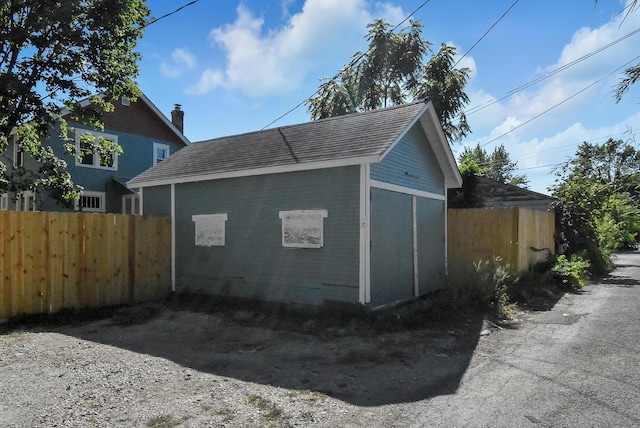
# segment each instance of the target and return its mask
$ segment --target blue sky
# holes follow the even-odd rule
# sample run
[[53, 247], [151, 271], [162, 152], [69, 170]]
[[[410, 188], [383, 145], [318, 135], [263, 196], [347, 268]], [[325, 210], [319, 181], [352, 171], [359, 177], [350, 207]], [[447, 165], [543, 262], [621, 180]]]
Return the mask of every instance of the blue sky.
[[[381, 17], [395, 26], [419, 8], [411, 18], [422, 21], [424, 38], [434, 43], [435, 50], [442, 42], [455, 45], [461, 55], [469, 50], [496, 21], [514, 4], [514, 0], [471, 1], [467, 0], [408, 0], [384, 1], [349, 0], [201, 0], [149, 26], [138, 47], [143, 56], [139, 81], [141, 89], [168, 116], [175, 103], [181, 104], [185, 114], [185, 136], [194, 141], [308, 121], [309, 115], [304, 105], [271, 124], [314, 94], [322, 77], [332, 77], [357, 51], [367, 50], [366, 25]], [[640, 31], [640, 10], [625, 17], [619, 13], [626, 4], [618, 0], [578, 0], [542, 1], [520, 0], [462, 60], [460, 64], [473, 70], [466, 91], [472, 100], [466, 108], [472, 135], [451, 147], [456, 155], [466, 146], [482, 145], [488, 152], [502, 143], [520, 170], [530, 178], [530, 189], [545, 193], [554, 180], [551, 168], [574, 154], [576, 146], [584, 141], [600, 143], [610, 137], [627, 139], [640, 128], [640, 84], [633, 87], [620, 103], [616, 103], [612, 91], [621, 74], [614, 71], [630, 61], [634, 64], [640, 61]], [[160, 17], [187, 3], [183, 1], [147, 0], [153, 16]], [[554, 71], [598, 50], [629, 34], [627, 38], [559, 72]], [[542, 80], [503, 99], [511, 91], [545, 76]]]

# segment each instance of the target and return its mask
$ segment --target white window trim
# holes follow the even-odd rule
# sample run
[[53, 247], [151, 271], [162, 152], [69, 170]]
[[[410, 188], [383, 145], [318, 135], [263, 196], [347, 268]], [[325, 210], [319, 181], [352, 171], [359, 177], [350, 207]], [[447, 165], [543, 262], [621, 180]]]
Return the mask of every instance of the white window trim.
[[[327, 210], [321, 209], [315, 210], [305, 210], [279, 211], [279, 217], [282, 221], [282, 246], [286, 248], [313, 248], [318, 249], [324, 247], [324, 235], [323, 220], [329, 216]], [[316, 228], [318, 236], [304, 235], [303, 232]], [[300, 232], [292, 235], [292, 232]]]
[[16, 211], [34, 211], [32, 212], [38, 211], [37, 207], [37, 203], [36, 194], [34, 191], [23, 191], [16, 194]]
[[[139, 193], [133, 194], [122, 195], [122, 213], [130, 215], [141, 215], [141, 199]], [[127, 212], [126, 205], [128, 200], [130, 200], [131, 207], [133, 212]]]
[[157, 152], [158, 150], [162, 150], [167, 153], [166, 154], [165, 158], [162, 160], [166, 160], [170, 155], [170, 146], [166, 144], [158, 143], [153, 143], [153, 154], [152, 165], [155, 165], [159, 163], [158, 161]]
[[24, 162], [25, 154], [22, 149], [22, 145], [19, 141], [16, 134], [11, 136], [13, 148], [13, 164], [14, 168], [24, 167]]
[[[76, 211], [89, 212], [106, 212], [105, 206], [106, 202], [106, 192], [86, 191], [82, 191], [81, 195], [79, 200], [75, 202], [75, 207]], [[99, 202], [100, 208], [80, 208], [80, 202], [82, 199], [82, 197], [95, 197], [99, 198]]]
[[0, 211], [4, 211], [8, 210], [9, 204], [9, 198], [7, 193], [1, 193], [0, 196]]
[[[113, 154], [113, 165], [112, 167], [100, 165], [100, 160], [95, 151], [94, 150], [93, 164], [91, 165], [80, 162], [77, 155], [75, 157], [75, 166], [81, 167], [117, 171], [118, 169], [118, 154]], [[80, 137], [84, 134], [92, 134], [96, 139], [100, 137], [118, 143], [118, 136], [101, 132], [87, 130], [81, 129], [83, 130], [77, 129], [75, 135], [76, 153], [80, 153]]]
[[193, 215], [192, 220], [195, 224], [195, 245], [205, 247], [222, 246], [226, 246], [226, 228], [225, 224], [228, 219], [228, 215], [225, 213], [220, 214], [215, 214]]

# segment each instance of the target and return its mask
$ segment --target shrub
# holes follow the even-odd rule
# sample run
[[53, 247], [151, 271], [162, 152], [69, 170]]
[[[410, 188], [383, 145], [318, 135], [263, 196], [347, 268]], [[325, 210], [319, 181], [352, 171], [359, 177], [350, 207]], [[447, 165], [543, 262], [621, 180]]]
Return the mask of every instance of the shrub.
[[569, 259], [564, 255], [558, 256], [556, 263], [551, 269], [562, 283], [574, 289], [579, 289], [588, 283], [590, 264], [588, 260], [585, 260], [583, 256], [574, 253]]

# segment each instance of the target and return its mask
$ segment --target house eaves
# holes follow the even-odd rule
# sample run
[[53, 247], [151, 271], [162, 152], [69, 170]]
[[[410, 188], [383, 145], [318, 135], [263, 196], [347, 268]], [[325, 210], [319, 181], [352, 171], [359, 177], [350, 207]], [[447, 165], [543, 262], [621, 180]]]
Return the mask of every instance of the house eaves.
[[[222, 137], [191, 144], [161, 163], [154, 166], [127, 183], [129, 187], [146, 187], [197, 181], [298, 171], [375, 163], [380, 162], [389, 151], [417, 121], [426, 116], [426, 121], [436, 120], [428, 129], [439, 129], [436, 114], [426, 115], [432, 108], [422, 100], [412, 103], [388, 108], [247, 133]], [[453, 159], [448, 163], [438, 158], [447, 177], [456, 177], [457, 168]], [[435, 136], [442, 138], [443, 143], [433, 138], [431, 144], [436, 152], [447, 153], [437, 147], [445, 142], [443, 132]], [[455, 171], [445, 170], [451, 165], [455, 166]]]

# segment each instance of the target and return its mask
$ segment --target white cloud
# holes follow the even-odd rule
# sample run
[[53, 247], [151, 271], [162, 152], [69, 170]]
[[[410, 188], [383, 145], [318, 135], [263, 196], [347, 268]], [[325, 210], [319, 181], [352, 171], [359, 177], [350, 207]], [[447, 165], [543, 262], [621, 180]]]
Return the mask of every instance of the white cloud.
[[224, 81], [224, 77], [222, 72], [218, 70], [205, 70], [202, 75], [199, 81], [194, 85], [186, 89], [186, 93], [194, 95], [203, 95], [208, 93], [223, 85]]
[[[273, 94], [283, 95], [292, 92], [309, 79], [309, 75], [323, 67], [347, 63], [355, 52], [366, 48], [365, 26], [377, 18], [383, 18], [391, 22], [397, 22], [404, 13], [401, 8], [393, 6], [389, 3], [379, 2], [371, 6], [366, 0], [306, 0], [301, 11], [290, 16], [285, 25], [277, 28], [265, 29], [265, 19], [254, 16], [246, 6], [240, 5], [237, 9], [237, 17], [235, 22], [214, 28], [209, 35], [214, 47], [220, 47], [226, 54], [226, 69], [209, 69], [204, 72], [198, 87], [211, 90], [221, 86], [232, 91], [238, 91], [255, 98]], [[203, 80], [210, 81], [212, 76], [216, 76], [216, 85], [201, 84]], [[222, 81], [217, 78], [224, 75]]]
[[196, 57], [187, 49], [179, 48], [175, 48], [172, 54], [172, 62], [169, 64], [162, 62], [160, 66], [162, 75], [169, 78], [179, 78], [188, 70], [194, 69], [197, 65]]
[[[578, 138], [576, 134], [564, 133], [570, 130], [575, 133], [575, 123], [595, 123], [611, 113], [615, 104], [611, 90], [620, 75], [614, 73], [588, 89], [587, 88], [637, 55], [637, 35], [620, 42], [603, 51], [573, 65], [569, 65], [580, 58], [612, 43], [640, 26], [640, 13], [631, 13], [621, 26], [622, 16], [616, 16], [600, 27], [593, 29], [584, 27], [577, 30], [558, 55], [557, 63], [545, 66], [539, 76], [542, 77], [561, 67], [569, 68], [490, 106], [467, 116], [474, 133], [466, 144], [485, 143], [526, 122], [530, 122], [488, 145], [487, 150], [503, 143], [510, 153], [512, 145], [527, 140], [532, 147], [536, 146], [535, 141], [545, 141], [545, 136], [552, 135]], [[482, 105], [493, 97], [498, 98], [504, 94], [487, 94], [478, 88], [469, 92], [471, 100], [469, 107]]]

